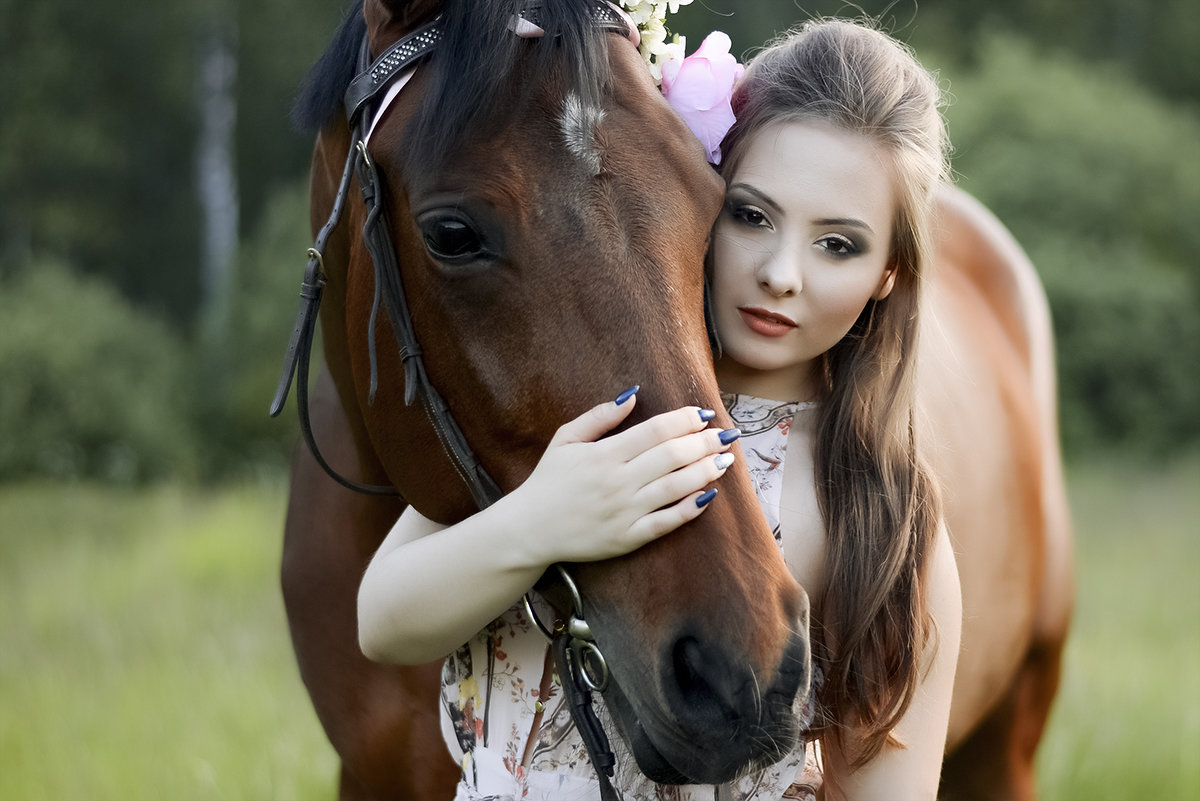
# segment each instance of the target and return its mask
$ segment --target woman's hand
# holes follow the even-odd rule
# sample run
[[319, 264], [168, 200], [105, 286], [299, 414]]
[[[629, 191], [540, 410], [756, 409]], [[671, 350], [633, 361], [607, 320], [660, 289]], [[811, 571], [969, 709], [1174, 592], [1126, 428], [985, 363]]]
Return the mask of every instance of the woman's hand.
[[667, 412], [607, 438], [599, 439], [626, 419], [635, 402], [631, 390], [613, 402], [602, 404], [560, 428], [529, 478], [518, 488], [489, 507], [452, 526], [440, 526], [409, 507], [388, 534], [365, 571], [358, 595], [359, 641], [364, 653], [373, 660], [414, 664], [439, 658], [467, 640], [514, 603], [553, 562], [598, 560], [624, 554], [700, 515], [716, 493], [702, 489], [722, 474], [734, 457], [725, 452], [738, 433], [707, 428], [713, 413], [692, 406]]
[[617, 434], [600, 439], [627, 418], [636, 403], [636, 393], [623, 393], [619, 402], [602, 403], [559, 429], [533, 472], [525, 482], [502, 501], [520, 525], [522, 533], [514, 546], [522, 549], [531, 563], [596, 561], [627, 553], [699, 516], [716, 494], [714, 489], [703, 493], [703, 488], [721, 476], [734, 459], [725, 453], [739, 433], [707, 427], [714, 412], [689, 406], [661, 414]]

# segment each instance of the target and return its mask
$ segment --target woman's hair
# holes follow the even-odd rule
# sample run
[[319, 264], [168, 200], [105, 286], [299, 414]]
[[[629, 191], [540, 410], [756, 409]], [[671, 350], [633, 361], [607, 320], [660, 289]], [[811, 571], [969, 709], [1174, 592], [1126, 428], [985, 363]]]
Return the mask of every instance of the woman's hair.
[[931, 213], [935, 190], [948, 174], [948, 148], [937, 81], [902, 44], [865, 23], [826, 19], [811, 21], [777, 39], [751, 61], [732, 98], [736, 121], [721, 146], [727, 157], [722, 169], [727, 178], [735, 172], [745, 143], [766, 126], [792, 121], [818, 121], [867, 136], [890, 160], [897, 200], [889, 267], [896, 272], [894, 288], [884, 301], [870, 301], [848, 334], [827, 353], [815, 448], [816, 492], [827, 529], [826, 589], [815, 601], [814, 654], [826, 674], [819, 701], [830, 733], [841, 741], [854, 765], [865, 763], [880, 751], [915, 694], [921, 653], [932, 632], [921, 583], [925, 560], [940, 524], [940, 504], [936, 486], [919, 457], [914, 426], [914, 387], [920, 287], [930, 256]]

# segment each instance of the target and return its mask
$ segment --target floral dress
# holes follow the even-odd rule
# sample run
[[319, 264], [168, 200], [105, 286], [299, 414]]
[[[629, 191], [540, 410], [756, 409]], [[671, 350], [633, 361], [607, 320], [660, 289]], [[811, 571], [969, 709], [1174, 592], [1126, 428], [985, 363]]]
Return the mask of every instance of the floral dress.
[[[586, 749], [572, 722], [545, 638], [518, 603], [445, 660], [442, 677], [441, 718], [443, 736], [450, 751], [463, 770], [455, 801], [598, 801], [600, 788]], [[613, 785], [625, 801], [775, 801], [815, 801], [821, 782], [818, 744], [806, 748], [804, 739], [781, 761], [719, 789], [710, 785], [657, 785], [642, 775], [613, 726], [603, 703], [596, 703], [596, 711], [609, 736], [617, 762]], [[741, 443], [761, 504], [779, 543], [779, 507], [783, 465], [789, 428], [795, 415], [810, 408], [811, 404], [783, 403], [730, 394], [722, 399], [742, 434]], [[814, 716], [811, 699], [802, 712], [802, 728], [808, 728]], [[552, 616], [546, 606], [535, 610], [545, 619]]]

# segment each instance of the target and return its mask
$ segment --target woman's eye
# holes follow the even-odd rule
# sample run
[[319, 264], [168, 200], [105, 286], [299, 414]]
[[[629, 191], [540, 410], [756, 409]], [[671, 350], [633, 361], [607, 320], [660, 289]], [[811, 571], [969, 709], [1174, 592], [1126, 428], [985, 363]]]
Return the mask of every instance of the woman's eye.
[[831, 235], [821, 238], [817, 243], [820, 248], [832, 255], [841, 257], [850, 256], [860, 251], [852, 241], [844, 237]]
[[748, 226], [759, 228], [772, 228], [771, 224], [765, 213], [760, 209], [751, 205], [738, 205], [730, 207], [730, 213], [734, 219]]

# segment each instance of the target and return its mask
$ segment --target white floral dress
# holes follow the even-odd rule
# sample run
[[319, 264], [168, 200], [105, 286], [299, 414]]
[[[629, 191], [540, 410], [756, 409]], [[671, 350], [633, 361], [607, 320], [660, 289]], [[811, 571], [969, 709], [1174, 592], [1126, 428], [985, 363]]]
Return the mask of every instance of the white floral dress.
[[[598, 801], [599, 784], [582, 741], [570, 717], [545, 639], [520, 605], [514, 606], [444, 661], [441, 700], [442, 732], [448, 748], [463, 769], [455, 801]], [[801, 743], [780, 762], [720, 789], [707, 785], [657, 785], [642, 775], [612, 725], [602, 702], [595, 706], [618, 760], [613, 785], [625, 801], [711, 801], [718, 798], [734, 801], [815, 801], [821, 782], [818, 748]], [[794, 416], [812, 405], [767, 401], [743, 395], [726, 395], [722, 398], [741, 434], [741, 444], [764, 511], [779, 543], [779, 501], [788, 431]], [[804, 707], [802, 726], [812, 724], [812, 701]], [[546, 619], [552, 616], [544, 608], [537, 610]]]

